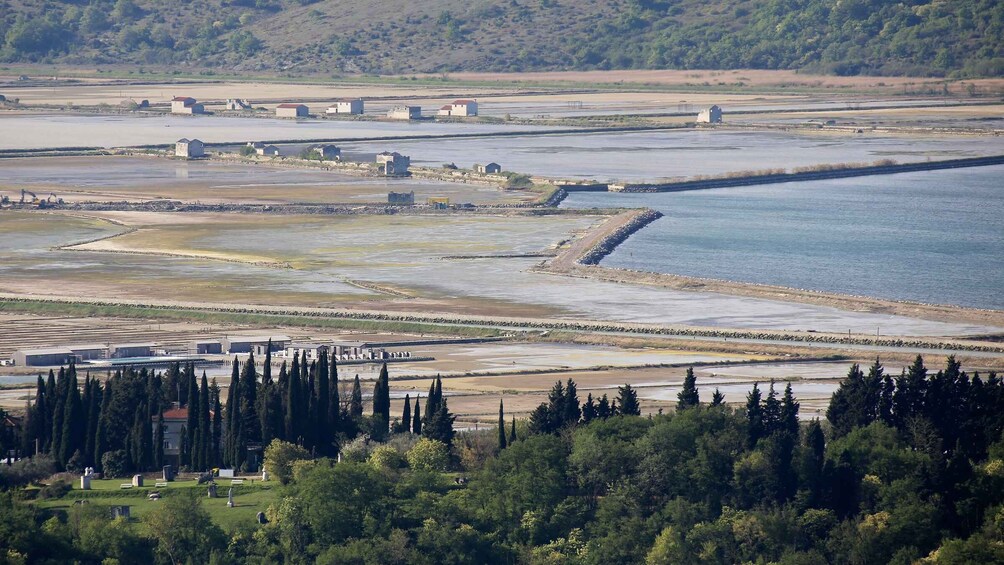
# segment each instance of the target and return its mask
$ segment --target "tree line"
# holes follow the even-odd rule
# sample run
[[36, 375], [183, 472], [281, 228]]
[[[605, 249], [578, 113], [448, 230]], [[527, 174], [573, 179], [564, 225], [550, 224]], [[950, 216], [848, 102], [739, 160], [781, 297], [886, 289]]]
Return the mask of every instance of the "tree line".
[[[696, 564], [773, 563], [784, 564], [1004, 564], [1004, 384], [996, 374], [966, 373], [953, 357], [938, 372], [929, 372], [920, 357], [895, 379], [876, 361], [867, 372], [854, 364], [830, 401], [826, 420], [800, 421], [800, 404], [790, 385], [754, 384], [742, 402], [730, 407], [717, 389], [703, 401], [694, 372], [688, 370], [674, 410], [640, 416], [635, 392], [625, 384], [614, 399], [580, 399], [575, 381], [558, 382], [529, 419], [508, 421], [500, 401], [497, 429], [455, 431], [450, 461], [443, 461], [442, 441], [420, 437], [403, 425], [415, 412], [404, 412], [382, 441], [355, 440], [340, 445], [341, 460], [313, 456], [303, 447], [293, 450], [286, 483], [266, 512], [268, 524], [245, 524], [225, 534], [197, 503], [177, 496], [155, 512], [155, 529], [90, 517], [85, 523], [104, 532], [99, 544], [80, 524], [88, 508], [72, 508], [61, 515], [0, 496], [0, 532], [27, 532], [31, 535], [0, 535], [0, 548], [10, 555], [91, 562], [133, 554], [158, 562], [411, 564], [440, 563]], [[372, 421], [389, 414], [383, 384], [377, 384]], [[158, 527], [169, 522], [171, 535], [157, 536]], [[605, 403], [611, 412], [596, 415]]]
[[402, 417], [392, 419], [390, 411], [390, 389], [387, 365], [383, 364], [373, 390], [372, 415], [364, 415], [362, 385], [357, 374], [350, 384], [340, 381], [335, 357], [322, 354], [315, 360], [308, 360], [306, 351], [281, 364], [274, 379], [270, 346], [260, 370], [252, 353], [242, 364], [235, 356], [225, 404], [221, 400], [221, 387], [203, 371], [200, 381], [193, 364], [175, 363], [162, 373], [128, 367], [117, 371], [103, 382], [86, 374], [81, 388], [75, 365], [49, 371], [48, 380], [39, 375], [34, 397], [26, 402], [25, 416], [9, 440], [25, 457], [38, 453], [51, 455], [58, 468], [78, 472], [89, 466], [112, 476], [160, 469], [165, 463], [164, 414], [176, 404], [187, 412], [180, 440], [180, 466], [189, 471], [206, 471], [220, 466], [252, 471], [248, 453], [258, 451], [275, 439], [298, 445], [315, 457], [337, 457], [341, 444], [363, 435], [380, 442], [393, 432], [410, 432], [451, 445], [454, 417], [442, 392], [441, 378], [434, 379], [422, 408], [420, 396], [406, 397]]

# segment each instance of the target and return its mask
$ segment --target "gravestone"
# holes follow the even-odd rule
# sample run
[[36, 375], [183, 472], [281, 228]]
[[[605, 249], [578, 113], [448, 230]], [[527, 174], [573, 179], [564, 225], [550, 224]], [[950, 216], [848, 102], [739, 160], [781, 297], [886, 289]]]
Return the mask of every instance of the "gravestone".
[[222, 478], [234, 478], [235, 474], [235, 473], [234, 469], [220, 469], [219, 472], [219, 477]]
[[264, 512], [259, 511], [256, 516], [258, 524], [266, 524], [269, 522], [268, 521], [264, 513]]
[[227, 506], [231, 508], [234, 507], [233, 496], [233, 489], [231, 486], [228, 490], [228, 499]]
[[91, 490], [91, 476], [88, 474], [84, 474], [86, 475], [81, 476], [80, 482], [80, 486], [81, 490]]
[[171, 465], [167, 465], [163, 467], [162, 474], [162, 481], [167, 482], [173, 481], [174, 477], [173, 467]]
[[132, 485], [135, 487], [142, 487], [143, 485], [143, 476], [138, 474], [137, 474], [133, 476], [132, 481]]
[[128, 520], [130, 517], [130, 506], [123, 505], [121, 506], [114, 506], [111, 508], [112, 514], [112, 518], [122, 518]]
[[269, 480], [269, 475], [268, 471], [263, 469], [261, 479], [264, 482]]
[[210, 498], [216, 498], [217, 496], [217, 487], [215, 483], [210, 483], [207, 490], [207, 497]]

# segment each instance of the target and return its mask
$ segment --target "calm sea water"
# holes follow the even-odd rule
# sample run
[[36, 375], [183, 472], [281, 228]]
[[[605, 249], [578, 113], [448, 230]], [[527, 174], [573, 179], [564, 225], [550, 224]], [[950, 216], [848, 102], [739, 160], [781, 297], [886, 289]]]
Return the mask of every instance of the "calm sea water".
[[584, 208], [604, 206], [651, 207], [662, 211], [666, 216], [634, 235], [601, 263], [605, 266], [626, 268], [904, 300], [1004, 309], [1004, 166], [988, 167], [676, 193], [644, 194], [580, 193], [571, 195], [562, 206]]

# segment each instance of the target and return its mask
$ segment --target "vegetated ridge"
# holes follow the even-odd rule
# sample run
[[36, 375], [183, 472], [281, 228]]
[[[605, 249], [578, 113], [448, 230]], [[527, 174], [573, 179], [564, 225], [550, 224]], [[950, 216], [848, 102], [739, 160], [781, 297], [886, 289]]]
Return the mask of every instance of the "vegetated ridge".
[[44, 1], [0, 0], [0, 62], [12, 63], [33, 62], [90, 65], [137, 65], [193, 71], [284, 72], [302, 74], [402, 74], [427, 72], [622, 69], [798, 69], [844, 75], [869, 74], [966, 77], [1004, 75], [1004, 4], [995, 0], [958, 0], [953, 2], [866, 0], [741, 0], [736, 2], [684, 0], [610, 0], [591, 2], [564, 0], [452, 0], [356, 2], [347, 0], [214, 0], [176, 3], [139, 0]]

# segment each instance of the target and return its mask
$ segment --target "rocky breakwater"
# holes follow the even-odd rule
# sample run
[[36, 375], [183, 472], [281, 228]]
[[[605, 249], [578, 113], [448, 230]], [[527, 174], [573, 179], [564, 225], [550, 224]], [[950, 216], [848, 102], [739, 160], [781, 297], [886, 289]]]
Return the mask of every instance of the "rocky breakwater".
[[576, 263], [584, 265], [597, 265], [603, 258], [611, 253], [622, 243], [636, 232], [663, 216], [661, 212], [650, 209], [639, 210], [639, 211], [607, 233], [577, 258]]

